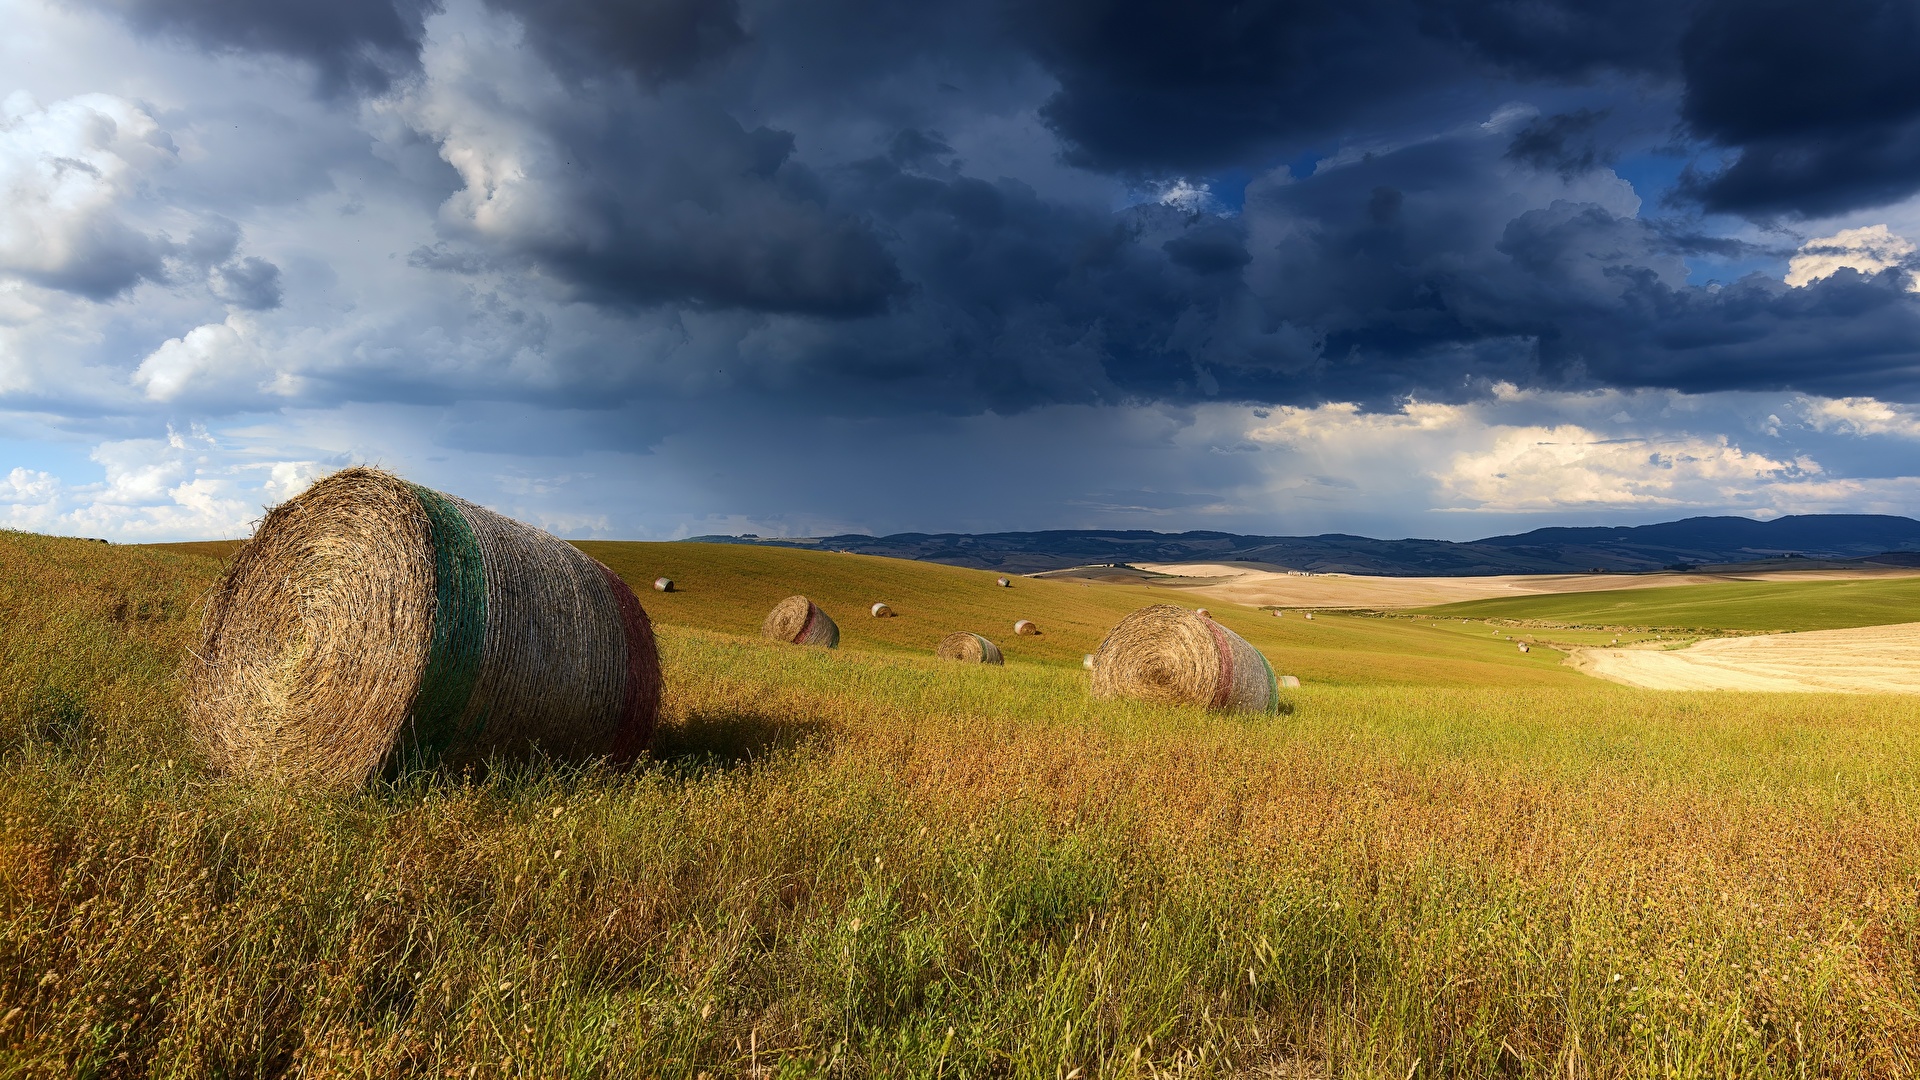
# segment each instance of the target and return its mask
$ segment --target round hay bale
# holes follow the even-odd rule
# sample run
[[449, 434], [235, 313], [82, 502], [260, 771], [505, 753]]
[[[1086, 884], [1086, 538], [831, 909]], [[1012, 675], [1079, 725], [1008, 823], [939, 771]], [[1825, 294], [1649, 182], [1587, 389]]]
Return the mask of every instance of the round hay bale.
[[1522, 653], [1528, 653], [1530, 650], [1529, 645], [1525, 643], [1520, 643], [1518, 646], [1518, 651]]
[[1314, 615], [1311, 611], [1304, 614], [1304, 618], [1309, 621], [1314, 619]]
[[661, 577], [654, 580], [653, 587], [656, 591], [665, 593], [675, 591], [675, 583], [669, 578]]
[[1274, 617], [1279, 618], [1284, 616], [1284, 612], [1280, 610], [1274, 610], [1272, 613]]
[[815, 645], [834, 649], [840, 640], [837, 624], [823, 611], [804, 595], [795, 595], [782, 600], [765, 618], [762, 629], [763, 635], [772, 640], [801, 645]]
[[1204, 618], [1212, 618], [1211, 614], [1209, 610], [1205, 608], [1199, 608], [1194, 610], [1196, 614]]
[[649, 619], [630, 588], [606, 567], [544, 531], [368, 467], [334, 473], [270, 512], [231, 561], [207, 602], [199, 641], [181, 672], [191, 731], [216, 767], [229, 773], [338, 787], [358, 786], [378, 774], [410, 766], [473, 764], [495, 755], [634, 758], [650, 743], [661, 693], [660, 663]]
[[1008, 588], [1012, 587], [1009, 579], [1005, 577], [1000, 577], [995, 581], [999, 587]]
[[884, 618], [891, 617], [895, 614], [888, 604], [881, 602], [876, 602], [871, 606], [870, 611], [871, 616], [877, 618]]
[[1083, 660], [1082, 665], [1085, 670], [1093, 670], [1096, 662], [1094, 653], [1083, 654]]
[[1172, 605], [1153, 605], [1128, 614], [1107, 636], [1096, 653], [1092, 690], [1100, 698], [1126, 697], [1149, 701], [1198, 705], [1217, 710], [1275, 711], [1278, 703], [1276, 678], [1266, 658], [1249, 643], [1218, 623]]
[[1014, 622], [1014, 632], [1020, 636], [1038, 636], [1041, 632], [1031, 620], [1021, 619]]
[[1278, 677], [1277, 683], [1280, 688], [1295, 689], [1299, 688], [1301, 684], [1298, 676], [1288, 675], [1282, 675]]
[[936, 657], [970, 663], [1003, 665], [1003, 655], [995, 644], [981, 635], [962, 631], [950, 634], [941, 640], [936, 649]]

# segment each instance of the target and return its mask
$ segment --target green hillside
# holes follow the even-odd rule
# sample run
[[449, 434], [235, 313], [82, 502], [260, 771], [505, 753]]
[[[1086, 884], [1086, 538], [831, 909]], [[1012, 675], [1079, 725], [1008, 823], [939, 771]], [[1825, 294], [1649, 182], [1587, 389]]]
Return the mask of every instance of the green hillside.
[[1920, 621], [1920, 576], [1846, 580], [1824, 580], [1800, 582], [1727, 582], [1684, 587], [1559, 594], [1462, 602], [1423, 609], [1418, 614], [1475, 619], [1531, 620], [1550, 624], [1760, 632], [1810, 631]]
[[[999, 588], [994, 572], [871, 556], [737, 545], [687, 543], [581, 542], [578, 546], [614, 569], [635, 588], [656, 623], [757, 637], [763, 616], [779, 599], [795, 593], [807, 594], [841, 625], [843, 649], [929, 654], [942, 636], [955, 630], [977, 631], [998, 643], [1010, 661], [1077, 665], [1126, 613], [1148, 604], [1207, 605], [1216, 618], [1264, 651], [1279, 672], [1328, 684], [1445, 686], [1579, 684], [1585, 677], [1559, 666], [1559, 655], [1545, 650], [1522, 656], [1506, 641], [1482, 640], [1406, 622], [1323, 614], [1308, 622], [1297, 613], [1278, 619], [1259, 609], [1209, 602], [1183, 589], [1147, 585], [1093, 584], [1014, 578], [1012, 588]], [[1043, 630], [1040, 637], [1016, 637], [1011, 630], [1016, 619], [1031, 619]], [[890, 604], [897, 617], [876, 620], [867, 613], [876, 600]], [[659, 575], [674, 579], [676, 592], [661, 594], [650, 589]]]
[[[1460, 633], [1456, 627], [1322, 613], [1309, 622], [1296, 612], [1278, 620], [1262, 610], [1208, 601], [1184, 589], [1155, 585], [1077, 583], [1014, 577], [1012, 589], [998, 587], [994, 572], [899, 559], [798, 549], [680, 542], [581, 541], [577, 546], [614, 569], [633, 587], [655, 623], [757, 638], [765, 613], [782, 598], [800, 592], [818, 603], [840, 625], [843, 650], [928, 655], [942, 636], [959, 629], [979, 633], [998, 643], [1010, 662], [1079, 666], [1082, 655], [1095, 650], [1109, 629], [1131, 610], [1154, 603], [1208, 607], [1215, 617], [1264, 651], [1277, 670], [1316, 684], [1402, 686], [1586, 685], [1586, 677], [1560, 666], [1560, 654], [1543, 648], [1523, 656], [1505, 639]], [[237, 541], [150, 546], [170, 553], [224, 558], [238, 548]], [[1032, 619], [1043, 631], [1039, 637], [1016, 637], [1011, 629], [1017, 619]], [[875, 601], [888, 603], [896, 617], [876, 620], [868, 612]], [[674, 593], [655, 593], [650, 584], [662, 575], [675, 581]]]

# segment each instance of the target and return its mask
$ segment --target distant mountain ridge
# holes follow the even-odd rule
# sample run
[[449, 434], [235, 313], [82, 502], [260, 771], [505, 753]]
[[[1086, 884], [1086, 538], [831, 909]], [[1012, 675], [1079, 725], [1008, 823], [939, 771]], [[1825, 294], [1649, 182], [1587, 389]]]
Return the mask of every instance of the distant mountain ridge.
[[[1394, 576], [1466, 576], [1584, 572], [1644, 572], [1669, 568], [1787, 558], [1856, 561], [1892, 553], [1920, 552], [1920, 520], [1890, 515], [1800, 515], [1765, 521], [1735, 517], [1701, 517], [1634, 527], [1553, 527], [1465, 542], [1417, 539], [1385, 540], [1342, 534], [1294, 537], [1249, 535], [1204, 531], [1163, 533], [1141, 530], [1059, 530], [973, 534], [905, 533], [879, 537], [855, 534], [800, 539], [729, 536], [696, 536], [702, 542], [762, 544], [855, 552], [1026, 574], [1098, 563], [1245, 561], [1310, 572], [1339, 572]], [[1886, 559], [1889, 564], [1914, 565], [1911, 557]]]

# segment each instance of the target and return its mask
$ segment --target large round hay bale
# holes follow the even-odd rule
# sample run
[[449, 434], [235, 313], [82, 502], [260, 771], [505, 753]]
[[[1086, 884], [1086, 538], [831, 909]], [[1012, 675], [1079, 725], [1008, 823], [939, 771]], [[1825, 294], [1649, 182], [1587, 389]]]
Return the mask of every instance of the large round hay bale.
[[349, 788], [400, 766], [477, 763], [491, 756], [634, 757], [650, 743], [661, 691], [660, 665], [650, 622], [631, 589], [608, 568], [542, 530], [374, 469], [354, 468], [333, 474], [269, 513], [230, 563], [206, 605], [199, 642], [182, 672], [190, 726], [215, 766], [232, 773]]
[[881, 602], [875, 602], [870, 609], [870, 613], [872, 617], [883, 618], [891, 617], [895, 614], [888, 604]]
[[1002, 653], [995, 644], [981, 635], [963, 631], [950, 634], [941, 640], [936, 649], [936, 657], [964, 662], [999, 665], [1004, 663]]
[[1036, 624], [1029, 620], [1021, 619], [1014, 622], [1014, 632], [1020, 636], [1039, 636], [1040, 631]]
[[794, 644], [836, 648], [839, 641], [838, 625], [823, 611], [804, 595], [795, 595], [784, 599], [772, 609], [763, 622], [762, 632], [768, 639]]
[[1126, 697], [1149, 701], [1198, 705], [1219, 710], [1274, 711], [1278, 702], [1276, 677], [1266, 658], [1249, 643], [1217, 622], [1173, 605], [1155, 605], [1130, 613], [1109, 633], [1096, 654], [1092, 686], [1096, 698]]
[[672, 579], [665, 577], [659, 577], [654, 580], [653, 584], [653, 588], [657, 591], [665, 593], [674, 591], [675, 585]]

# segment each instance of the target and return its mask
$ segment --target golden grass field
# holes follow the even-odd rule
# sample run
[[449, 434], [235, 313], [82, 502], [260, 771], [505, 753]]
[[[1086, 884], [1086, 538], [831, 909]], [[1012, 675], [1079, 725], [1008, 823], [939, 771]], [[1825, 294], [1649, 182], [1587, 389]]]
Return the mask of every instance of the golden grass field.
[[[1090, 701], [1078, 659], [1123, 612], [1192, 595], [1161, 587], [1019, 580], [1003, 591], [987, 573], [829, 553], [688, 544], [581, 545], [634, 582], [659, 628], [669, 692], [653, 758], [631, 772], [542, 764], [465, 777], [423, 773], [357, 795], [312, 795], [234, 783], [206, 773], [182, 737], [173, 670], [220, 562], [210, 555], [0, 533], [0, 1076], [1351, 1077], [1763, 1077], [1911, 1075], [1920, 1064], [1920, 698], [1890, 695], [1659, 693], [1590, 680], [1544, 647], [1519, 655], [1509, 625], [1455, 615], [1285, 617], [1211, 604], [1217, 616], [1306, 683], [1277, 717]], [[758, 641], [759, 615], [788, 593], [805, 591], [841, 622], [844, 648], [830, 653]], [[1005, 669], [933, 661], [932, 644], [950, 629], [978, 630], [1008, 651]], [[1568, 640], [1601, 642], [1618, 631], [1568, 628]], [[1041, 638], [1014, 638], [1013, 618], [1038, 621]], [[889, 621], [860, 614], [877, 599], [901, 612]], [[663, 573], [685, 591], [662, 595], [645, 587]]]

